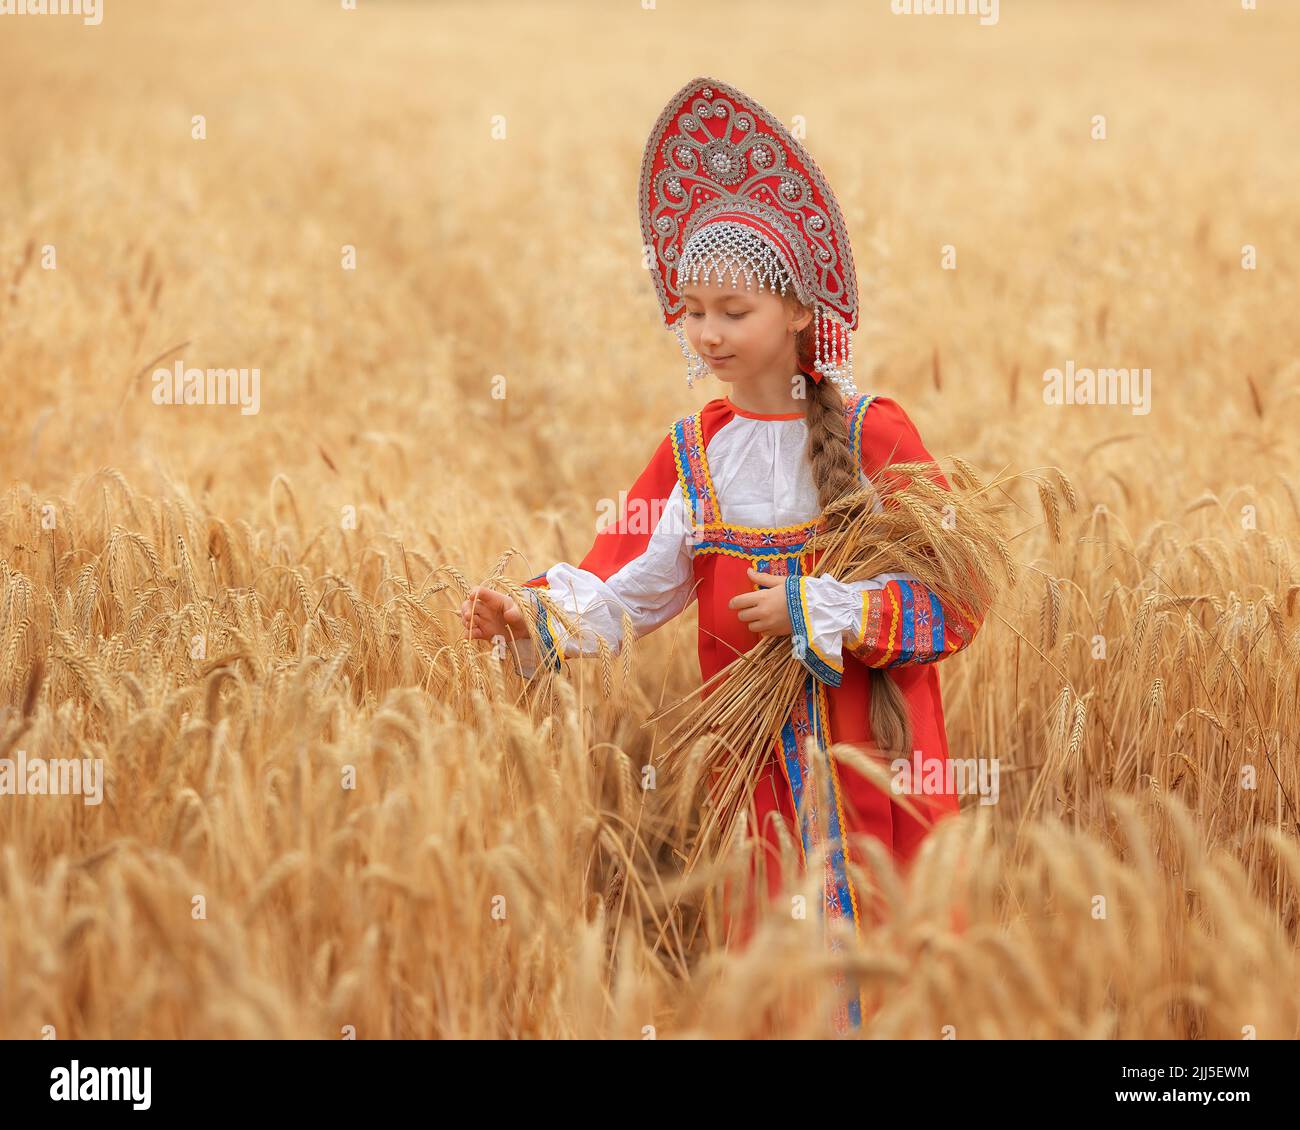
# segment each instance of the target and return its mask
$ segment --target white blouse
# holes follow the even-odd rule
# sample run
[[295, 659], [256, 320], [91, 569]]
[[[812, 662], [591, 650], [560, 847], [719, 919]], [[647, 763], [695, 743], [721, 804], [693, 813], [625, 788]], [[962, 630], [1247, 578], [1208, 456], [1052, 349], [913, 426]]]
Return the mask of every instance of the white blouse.
[[[569, 636], [555, 620], [556, 644], [566, 657], [592, 656], [598, 651], [597, 637], [603, 637], [615, 656], [622, 644], [624, 610], [630, 618], [636, 638], [648, 634], [681, 612], [694, 596], [692, 523], [679, 481], [675, 486], [643, 552], [604, 580], [568, 562], [556, 563], [545, 572], [550, 597], [579, 619], [580, 631]], [[785, 527], [814, 521], [822, 512], [806, 451], [807, 427], [805, 418], [763, 419], [737, 414], [725, 422], [705, 445], [719, 512], [738, 526]], [[804, 580], [810, 642], [814, 652], [840, 666], [843, 637], [857, 638], [862, 623], [862, 593], [894, 579], [915, 580], [909, 573], [891, 573], [860, 581], [843, 583], [830, 576], [808, 576]], [[539, 659], [533, 642], [524, 635], [516, 640], [519, 674], [532, 678]], [[859, 472], [863, 486], [869, 488], [867, 477]], [[884, 509], [878, 498], [874, 509]]]

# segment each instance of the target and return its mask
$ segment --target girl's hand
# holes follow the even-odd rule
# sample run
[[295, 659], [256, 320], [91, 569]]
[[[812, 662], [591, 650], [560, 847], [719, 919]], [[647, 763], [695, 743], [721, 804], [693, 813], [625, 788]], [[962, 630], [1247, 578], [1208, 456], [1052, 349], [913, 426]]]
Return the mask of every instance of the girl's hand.
[[739, 619], [747, 624], [752, 632], [776, 636], [791, 635], [793, 629], [789, 617], [785, 587], [787, 577], [760, 572], [751, 566], [747, 571], [749, 578], [763, 587], [757, 591], [739, 594], [728, 601], [728, 607], [738, 610]]
[[462, 622], [470, 639], [491, 639], [502, 636], [512, 639], [517, 636], [526, 638], [527, 631], [523, 614], [510, 596], [485, 587], [478, 586], [470, 590], [468, 597], [461, 605]]

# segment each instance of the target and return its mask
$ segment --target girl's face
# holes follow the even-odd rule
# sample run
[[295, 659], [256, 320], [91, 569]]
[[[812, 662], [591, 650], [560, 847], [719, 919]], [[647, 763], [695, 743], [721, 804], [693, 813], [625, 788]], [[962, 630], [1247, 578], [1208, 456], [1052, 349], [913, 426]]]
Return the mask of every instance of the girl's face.
[[796, 370], [795, 331], [805, 326], [812, 316], [770, 290], [746, 289], [746, 274], [740, 273], [734, 285], [725, 271], [722, 285], [715, 281], [689, 284], [681, 290], [687, 311], [684, 320], [687, 336], [693, 348], [721, 380], [741, 385], [759, 378], [785, 382]]

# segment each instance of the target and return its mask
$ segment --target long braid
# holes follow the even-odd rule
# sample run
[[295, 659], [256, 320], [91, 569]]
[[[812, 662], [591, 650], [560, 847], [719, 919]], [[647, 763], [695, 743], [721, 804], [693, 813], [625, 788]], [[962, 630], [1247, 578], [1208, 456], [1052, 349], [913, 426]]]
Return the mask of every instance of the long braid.
[[815, 383], [804, 374], [804, 393], [807, 403], [806, 414], [808, 437], [807, 453], [818, 494], [819, 507], [824, 511], [840, 497], [858, 487], [859, 483], [849, 442], [848, 422], [845, 418], [845, 407], [838, 388], [828, 378]]
[[[807, 403], [806, 416], [808, 439], [807, 453], [820, 507], [824, 511], [837, 499], [860, 486], [859, 469], [849, 443], [849, 432], [842, 398], [834, 381], [824, 378], [816, 383], [806, 374], [812, 370], [814, 357], [813, 322], [795, 335], [798, 365], [804, 373], [803, 393]], [[906, 700], [894, 679], [884, 669], [870, 668], [869, 672], [870, 686], [870, 727], [872, 736], [880, 749], [912, 759], [913, 730]]]

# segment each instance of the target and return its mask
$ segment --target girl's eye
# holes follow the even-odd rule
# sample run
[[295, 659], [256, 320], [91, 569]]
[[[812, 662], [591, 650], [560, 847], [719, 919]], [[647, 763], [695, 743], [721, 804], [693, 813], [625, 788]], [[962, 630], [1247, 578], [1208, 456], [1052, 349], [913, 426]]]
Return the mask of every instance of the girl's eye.
[[728, 317], [737, 320], [741, 319], [746, 316], [747, 312], [735, 314], [728, 314]]
[[703, 317], [703, 312], [688, 312], [688, 316], [692, 318]]

